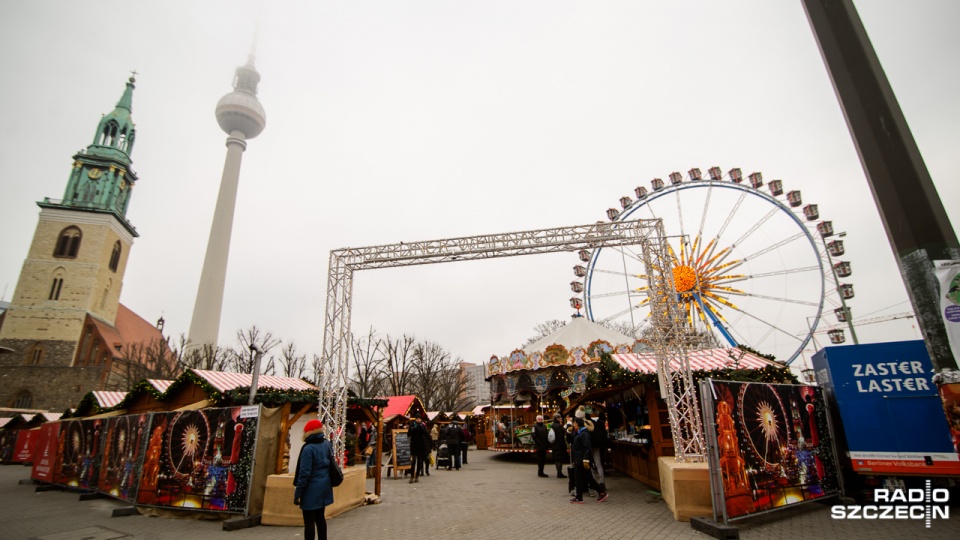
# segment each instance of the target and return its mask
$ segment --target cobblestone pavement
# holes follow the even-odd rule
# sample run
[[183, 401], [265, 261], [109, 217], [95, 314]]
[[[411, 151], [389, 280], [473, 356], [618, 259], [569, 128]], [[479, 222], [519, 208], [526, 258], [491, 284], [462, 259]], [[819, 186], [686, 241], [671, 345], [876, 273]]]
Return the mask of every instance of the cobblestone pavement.
[[[553, 539], [707, 539], [711, 537], [693, 530], [689, 523], [675, 521], [662, 499], [647, 486], [615, 472], [606, 478], [611, 498], [603, 504], [587, 497], [584, 505], [570, 505], [566, 479], [536, 477], [536, 465], [526, 457], [503, 455], [487, 451], [470, 451], [468, 464], [459, 471], [434, 471], [415, 485], [403, 480], [383, 479], [382, 503], [358, 508], [327, 521], [329, 538], [420, 540], [440, 538]], [[0, 466], [0, 540], [105, 540], [125, 538], [152, 540], [200, 538], [261, 539], [302, 539], [302, 528], [261, 526], [231, 532], [223, 531], [219, 522], [139, 516], [111, 517], [113, 509], [127, 504], [109, 499], [80, 500], [77, 493], [61, 491], [36, 492], [33, 485], [19, 485], [19, 481], [29, 478], [30, 468], [18, 465]], [[830, 519], [830, 503], [813, 503], [737, 523], [742, 539], [793, 538], [808, 540], [960, 539], [960, 518], [933, 521], [931, 529], [925, 529], [922, 521], [847, 521]], [[373, 491], [373, 479], [368, 480], [368, 490]]]

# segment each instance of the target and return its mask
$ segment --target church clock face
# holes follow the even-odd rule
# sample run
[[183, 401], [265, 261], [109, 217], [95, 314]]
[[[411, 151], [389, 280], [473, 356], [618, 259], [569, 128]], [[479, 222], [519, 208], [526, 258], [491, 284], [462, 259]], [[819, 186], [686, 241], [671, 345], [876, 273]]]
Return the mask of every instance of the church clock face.
[[88, 175], [91, 179], [95, 180], [99, 179], [102, 175], [102, 171], [97, 168], [93, 168], [88, 171]]

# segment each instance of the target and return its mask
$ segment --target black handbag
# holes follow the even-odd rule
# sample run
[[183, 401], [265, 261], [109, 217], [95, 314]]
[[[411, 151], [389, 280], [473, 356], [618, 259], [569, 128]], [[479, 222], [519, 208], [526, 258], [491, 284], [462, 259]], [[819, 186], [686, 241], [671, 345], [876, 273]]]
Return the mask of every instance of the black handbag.
[[343, 473], [336, 460], [335, 453], [334, 455], [333, 451], [331, 447], [330, 464], [330, 468], [329, 473], [331, 484], [334, 487], [341, 485], [344, 479]]

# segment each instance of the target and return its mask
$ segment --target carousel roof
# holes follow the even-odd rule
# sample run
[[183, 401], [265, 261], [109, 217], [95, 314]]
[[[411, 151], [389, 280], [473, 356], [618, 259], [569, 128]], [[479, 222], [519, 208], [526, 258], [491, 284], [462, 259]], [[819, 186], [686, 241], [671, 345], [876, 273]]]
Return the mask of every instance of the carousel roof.
[[606, 341], [612, 346], [623, 344], [633, 344], [635, 339], [602, 326], [589, 320], [585, 317], [575, 317], [568, 323], [551, 334], [527, 346], [523, 350], [529, 354], [545, 350], [551, 345], [557, 344], [563, 346], [569, 350], [578, 347], [587, 347], [595, 341], [600, 340]]
[[[717, 348], [689, 352], [688, 357], [691, 370], [710, 370], [734, 367], [749, 369], [760, 369], [770, 365], [780, 365], [749, 352], [732, 349]], [[611, 355], [616, 362], [629, 371], [638, 371], [646, 373], [655, 373], [657, 369], [657, 360], [654, 352], [635, 354], [615, 354]]]

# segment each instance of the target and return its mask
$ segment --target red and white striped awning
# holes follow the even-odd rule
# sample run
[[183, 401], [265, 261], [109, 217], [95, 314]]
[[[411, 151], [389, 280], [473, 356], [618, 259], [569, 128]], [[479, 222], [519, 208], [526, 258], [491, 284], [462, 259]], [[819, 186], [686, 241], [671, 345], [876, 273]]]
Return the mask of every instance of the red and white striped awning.
[[151, 385], [158, 391], [163, 394], [174, 382], [173, 380], [147, 379], [147, 382]]
[[[204, 379], [219, 391], [223, 392], [239, 388], [249, 388], [252, 383], [252, 374], [234, 373], [204, 370], [192, 369], [194, 373]], [[317, 390], [315, 386], [301, 379], [266, 375], [258, 375], [258, 387], [282, 390]]]
[[[712, 370], [726, 368], [749, 369], [759, 369], [771, 365], [778, 365], [773, 362], [748, 352], [744, 352], [737, 349], [727, 349], [720, 348], [695, 351], [688, 353], [690, 368], [695, 371], [704, 370]], [[657, 360], [655, 354], [651, 352], [636, 354], [615, 354], [611, 355], [616, 362], [629, 371], [638, 371], [646, 373], [655, 373], [657, 368]]]
[[100, 408], [110, 408], [115, 406], [121, 402], [127, 394], [127, 392], [115, 391], [93, 391], [94, 398], [95, 398]]

